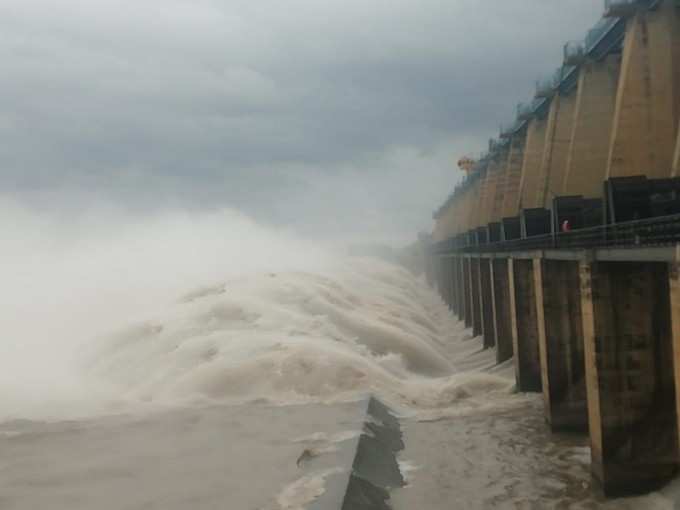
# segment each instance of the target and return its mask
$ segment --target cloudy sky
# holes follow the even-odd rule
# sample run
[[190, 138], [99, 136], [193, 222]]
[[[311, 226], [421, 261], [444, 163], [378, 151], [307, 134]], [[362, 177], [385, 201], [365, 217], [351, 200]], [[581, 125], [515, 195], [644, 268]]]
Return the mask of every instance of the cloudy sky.
[[516, 102], [529, 98], [535, 80], [558, 66], [564, 41], [581, 38], [603, 12], [600, 0], [8, 0], [0, 0], [0, 198], [24, 201], [45, 208], [84, 208], [101, 200], [139, 211], [178, 207], [195, 209], [233, 207], [265, 223], [286, 226], [304, 234], [345, 235], [352, 233], [384, 239], [410, 238], [431, 224], [431, 212], [442, 202], [458, 177], [453, 163], [459, 155], [479, 151], [501, 122], [511, 119]]

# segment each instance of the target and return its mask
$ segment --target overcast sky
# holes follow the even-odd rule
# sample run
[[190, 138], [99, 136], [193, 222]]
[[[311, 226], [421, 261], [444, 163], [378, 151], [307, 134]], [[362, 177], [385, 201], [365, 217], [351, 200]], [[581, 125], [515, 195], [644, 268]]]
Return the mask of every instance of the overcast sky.
[[417, 230], [431, 227], [431, 212], [444, 200], [458, 177], [454, 162], [461, 154], [479, 152], [501, 122], [511, 120], [516, 102], [530, 98], [535, 80], [559, 66], [563, 42], [581, 38], [603, 11], [598, 0], [0, 0], [0, 197], [24, 200], [45, 207], [79, 207], [105, 200], [138, 211], [177, 207], [201, 208], [234, 207], [263, 222], [286, 226], [305, 234], [342, 235], [353, 233], [385, 239], [414, 237]]

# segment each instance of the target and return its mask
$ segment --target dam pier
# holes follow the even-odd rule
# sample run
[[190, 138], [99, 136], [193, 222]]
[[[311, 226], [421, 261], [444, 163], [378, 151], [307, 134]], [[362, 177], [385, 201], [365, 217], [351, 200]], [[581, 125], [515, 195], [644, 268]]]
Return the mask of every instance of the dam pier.
[[680, 2], [673, 0], [608, 0], [603, 17], [581, 41], [565, 44], [563, 64], [546, 79], [538, 82], [532, 100], [518, 106], [516, 120], [504, 127], [482, 156], [466, 162], [467, 175], [436, 213], [428, 276], [454, 314], [477, 335], [483, 336], [485, 348], [495, 348], [498, 363], [513, 359], [518, 392], [543, 392], [545, 420], [552, 430], [589, 434], [592, 474], [607, 496], [641, 493], [661, 487], [676, 475], [679, 466], [680, 352], [680, 18]]

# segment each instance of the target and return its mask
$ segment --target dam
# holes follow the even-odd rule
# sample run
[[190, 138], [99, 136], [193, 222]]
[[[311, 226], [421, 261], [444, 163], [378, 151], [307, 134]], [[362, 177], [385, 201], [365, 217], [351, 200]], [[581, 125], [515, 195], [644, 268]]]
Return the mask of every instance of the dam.
[[428, 277], [451, 310], [489, 348], [494, 347], [499, 364], [513, 358], [517, 390], [542, 394], [545, 425], [555, 432], [568, 431], [588, 437], [592, 478], [607, 496], [638, 494], [661, 487], [675, 476], [679, 468], [680, 342], [680, 3], [673, 0], [606, 0], [604, 17], [580, 41], [566, 43], [560, 68], [538, 82], [530, 101], [518, 105], [516, 119], [503, 127], [482, 156], [465, 161], [467, 175], [435, 214]]
[[[301, 2], [294, 9], [271, 2], [153, 3], [130, 16], [120, 3], [65, 1], [62, 13], [16, 0], [5, 30], [16, 33], [3, 53], [19, 90], [8, 98], [26, 100], [16, 119], [0, 116], [0, 129], [30, 142], [28, 151], [8, 137], [3, 167], [12, 167], [11, 154], [28, 157], [26, 186], [39, 188], [39, 195], [0, 185], [0, 280], [2, 284], [0, 364], [0, 510], [304, 510], [671, 509], [679, 504], [680, 267], [678, 1], [606, 1], [605, 14], [581, 40], [560, 44], [589, 27], [602, 14], [600, 1], [544, 2]], [[472, 144], [476, 128], [497, 113], [497, 94], [520, 98], [553, 39], [560, 66], [542, 78], [483, 153], [460, 157], [464, 180], [450, 172], [454, 137]], [[501, 90], [502, 75], [480, 40], [490, 41], [507, 64], [514, 55], [533, 55], [529, 73], [505, 67], [521, 90]], [[58, 109], [38, 109], [31, 84], [43, 78]], [[394, 248], [431, 223], [431, 209], [460, 181], [434, 216], [434, 230], [404, 249]], [[60, 154], [83, 156], [83, 181]], [[475, 71], [483, 71], [489, 90], [469, 92]], [[102, 182], [90, 207], [76, 191]], [[64, 139], [41, 127], [51, 117], [69, 133]], [[384, 169], [370, 168], [388, 140]], [[497, 42], [516, 40], [523, 29], [521, 53]], [[81, 60], [92, 65], [79, 75], [70, 65]], [[143, 212], [128, 197], [138, 188]], [[43, 31], [51, 34], [47, 45], [34, 45]], [[98, 115], [100, 103], [111, 107], [112, 117]], [[561, 20], [565, 4], [579, 13]], [[258, 130], [251, 112], [267, 118]], [[161, 160], [150, 157], [157, 142]]]

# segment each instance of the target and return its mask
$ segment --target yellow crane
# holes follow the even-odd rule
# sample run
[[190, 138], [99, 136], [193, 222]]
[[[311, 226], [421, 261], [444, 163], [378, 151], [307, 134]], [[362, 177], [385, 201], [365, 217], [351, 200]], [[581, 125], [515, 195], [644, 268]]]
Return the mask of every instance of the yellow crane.
[[470, 174], [474, 169], [477, 162], [473, 159], [467, 156], [463, 156], [465, 157], [460, 158], [457, 164], [459, 168], [467, 174]]

